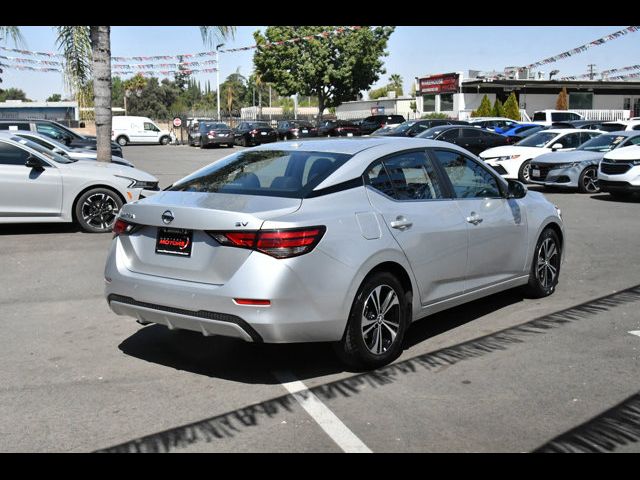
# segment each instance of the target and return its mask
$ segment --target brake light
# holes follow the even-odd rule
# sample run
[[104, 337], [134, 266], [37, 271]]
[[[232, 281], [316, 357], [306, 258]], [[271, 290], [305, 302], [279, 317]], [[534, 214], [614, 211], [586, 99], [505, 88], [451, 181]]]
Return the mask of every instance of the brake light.
[[234, 298], [233, 300], [236, 304], [240, 305], [255, 306], [270, 306], [271, 303], [270, 300], [250, 299]]
[[256, 250], [278, 259], [289, 258], [305, 254], [311, 252], [320, 241], [326, 230], [325, 226], [315, 226], [302, 228], [273, 230], [250, 231], [240, 232], [236, 231], [224, 232], [207, 232], [220, 244], [226, 246]]
[[294, 128], [290, 130], [293, 132], [297, 132], [300, 130], [298, 128]]
[[253, 135], [257, 134], [258, 132], [258, 130], [256, 129], [254, 129], [249, 132], [249, 133]]
[[208, 135], [215, 136], [216, 132], [215, 130], [212, 130], [208, 132]]
[[113, 225], [112, 230], [114, 234], [114, 237], [123, 234], [128, 234], [132, 232], [137, 225], [126, 221], [119, 218], [117, 218]]

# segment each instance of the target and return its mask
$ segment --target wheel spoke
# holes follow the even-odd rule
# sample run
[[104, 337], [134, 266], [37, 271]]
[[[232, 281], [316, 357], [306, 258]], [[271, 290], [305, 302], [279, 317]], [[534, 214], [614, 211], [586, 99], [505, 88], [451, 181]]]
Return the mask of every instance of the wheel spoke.
[[387, 295], [381, 308], [381, 314], [386, 315], [389, 310], [395, 305], [399, 304], [399, 302], [396, 294], [394, 290], [390, 289]]
[[391, 335], [391, 341], [392, 343], [395, 339], [397, 334], [397, 329], [394, 330], [391, 326], [386, 323], [388, 322], [383, 322], [383, 324], [390, 333]]
[[551, 245], [547, 253], [546, 260], [549, 261], [553, 256], [557, 254], [555, 243], [551, 243]]
[[382, 287], [383, 286], [378, 286], [371, 294], [371, 298], [373, 302], [375, 310], [376, 315], [378, 315], [381, 313], [380, 302], [380, 294]]

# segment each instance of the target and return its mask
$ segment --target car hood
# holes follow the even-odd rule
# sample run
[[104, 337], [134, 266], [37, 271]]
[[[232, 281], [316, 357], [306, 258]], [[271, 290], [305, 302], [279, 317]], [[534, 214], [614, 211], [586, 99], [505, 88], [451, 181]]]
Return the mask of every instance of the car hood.
[[513, 146], [501, 146], [488, 149], [480, 153], [480, 158], [486, 159], [504, 156], [518, 155], [531, 157], [535, 157], [550, 151], [546, 148], [531, 147]]
[[612, 150], [611, 152], [607, 152], [604, 156], [605, 159], [620, 160], [640, 160], [640, 146], [629, 146]]
[[592, 161], [598, 161], [603, 157], [605, 152], [597, 152], [578, 150], [563, 152], [552, 152], [541, 155], [536, 158], [536, 163], [556, 164], [573, 162]]
[[76, 172], [85, 172], [89, 175], [95, 176], [98, 175], [102, 175], [106, 177], [113, 175], [120, 175], [125, 177], [143, 181], [158, 181], [158, 179], [152, 175], [136, 168], [133, 168], [127, 165], [117, 164], [109, 162], [100, 162], [93, 160], [80, 160], [76, 162], [68, 164], [64, 164], [65, 167], [71, 169]]

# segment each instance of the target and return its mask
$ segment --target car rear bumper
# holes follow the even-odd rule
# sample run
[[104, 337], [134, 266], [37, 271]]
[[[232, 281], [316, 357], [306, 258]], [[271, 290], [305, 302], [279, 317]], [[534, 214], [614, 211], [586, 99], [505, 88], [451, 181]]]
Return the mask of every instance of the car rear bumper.
[[207, 145], [212, 144], [230, 144], [234, 143], [234, 139], [233, 135], [229, 135], [231, 136], [219, 137], [218, 136], [212, 137], [208, 137], [210, 136], [203, 137], [203, 144]]
[[[133, 272], [126, 267], [126, 256], [117, 237], [113, 243], [105, 268], [105, 296], [113, 313], [134, 317], [143, 322], [159, 323], [168, 327], [196, 331], [206, 335], [220, 335], [238, 338], [252, 342], [280, 343], [336, 341], [342, 337], [349, 312], [344, 310], [346, 293], [351, 279], [350, 275], [335, 275], [338, 270], [346, 268], [322, 253], [315, 252], [288, 260], [279, 260], [257, 252], [250, 255], [229, 281], [222, 285], [195, 282]], [[324, 278], [334, 272], [333, 284], [322, 291], [301, 272], [312, 271]], [[270, 300], [270, 306], [237, 305], [236, 298]]]

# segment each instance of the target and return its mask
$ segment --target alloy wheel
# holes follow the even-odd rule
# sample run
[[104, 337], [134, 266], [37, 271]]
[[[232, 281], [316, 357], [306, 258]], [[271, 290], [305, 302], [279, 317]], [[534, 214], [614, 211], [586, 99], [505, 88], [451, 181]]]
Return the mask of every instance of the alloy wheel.
[[582, 184], [585, 191], [589, 193], [598, 193], [599, 189], [597, 174], [597, 169], [592, 167], [586, 169], [582, 177]]
[[542, 287], [546, 289], [553, 286], [558, 274], [560, 258], [557, 246], [555, 242], [552, 238], [546, 238], [541, 244], [538, 252], [536, 266], [536, 276]]
[[85, 223], [93, 228], [105, 231], [109, 230], [112, 226], [115, 219], [118, 214], [119, 210], [118, 204], [114, 197], [105, 193], [101, 192], [88, 196], [83, 203], [81, 209], [82, 218]]
[[398, 296], [395, 290], [388, 285], [378, 285], [369, 295], [364, 303], [361, 319], [361, 327], [362, 337], [368, 350], [375, 355], [380, 355], [387, 351], [395, 342], [400, 326], [400, 319], [401, 311]]

